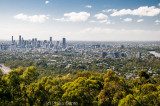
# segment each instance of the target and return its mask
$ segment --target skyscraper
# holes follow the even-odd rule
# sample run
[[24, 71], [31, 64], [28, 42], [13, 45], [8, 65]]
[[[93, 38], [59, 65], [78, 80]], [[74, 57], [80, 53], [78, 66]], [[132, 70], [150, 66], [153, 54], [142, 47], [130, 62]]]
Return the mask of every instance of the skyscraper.
[[139, 51], [136, 55], [137, 58], [141, 58], [142, 55]]
[[19, 35], [19, 46], [21, 46], [21, 35]]
[[52, 37], [50, 37], [50, 42], [52, 45]]
[[14, 44], [13, 35], [12, 37], [12, 44]]
[[66, 48], [66, 38], [61, 39], [63, 40], [62, 43], [62, 47], [65, 48]]

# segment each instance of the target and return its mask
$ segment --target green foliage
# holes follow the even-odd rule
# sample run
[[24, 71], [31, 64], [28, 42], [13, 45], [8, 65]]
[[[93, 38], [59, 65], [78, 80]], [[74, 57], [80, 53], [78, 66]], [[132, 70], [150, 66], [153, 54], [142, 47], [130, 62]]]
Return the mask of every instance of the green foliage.
[[145, 72], [147, 71], [142, 70], [141, 71], [140, 70], [138, 74], [140, 77], [141, 78], [145, 77], [143, 78], [148, 79], [149, 79], [149, 75]]
[[28, 87], [26, 91], [26, 92], [28, 99], [28, 103], [31, 105], [41, 105], [46, 104], [44, 103], [48, 100], [48, 96], [46, 91], [43, 85], [41, 84], [43, 83], [38, 82], [36, 83], [31, 83]]
[[73, 102], [77, 102], [82, 105], [93, 105], [93, 101], [96, 101], [96, 97], [99, 92], [102, 88], [102, 84], [97, 80], [88, 79], [85, 77], [80, 77], [73, 82], [69, 82], [62, 86], [62, 88], [63, 88], [65, 92], [62, 97], [63, 100], [66, 101]]
[[127, 90], [127, 86], [124, 80], [118, 77], [113, 71], [114, 70], [109, 70], [107, 73], [104, 83], [104, 86], [100, 93], [98, 97], [100, 105], [118, 105], [120, 99], [122, 99], [126, 94]]
[[41, 106], [49, 104], [50, 105], [57, 105], [56, 103], [61, 103], [67, 105], [67, 103], [76, 103], [76, 105], [80, 105], [95, 106], [99, 105], [104, 106], [141, 106], [139, 105], [146, 106], [160, 106], [160, 78], [154, 78], [148, 77], [148, 74], [144, 71], [140, 71], [139, 74], [140, 78], [138, 79], [127, 80], [115, 74], [114, 70], [109, 70], [106, 74], [102, 73], [96, 73], [87, 71], [79, 72], [75, 75], [69, 74], [65, 75], [57, 75], [56, 77], [46, 76], [38, 80], [38, 73], [35, 67], [31, 66], [32, 67], [24, 68], [20, 67], [11, 71], [7, 74], [1, 74], [0, 77], [0, 105], [7, 105], [16, 106], [20, 105], [35, 106]]
[[37, 79], [39, 74], [38, 73], [35, 68], [36, 67], [30, 66], [32, 67], [27, 68], [23, 73], [21, 77], [23, 81], [27, 84], [28, 84], [36, 80]]
[[118, 105], [121, 106], [140, 106], [139, 102], [136, 100], [132, 94], [130, 94], [125, 97], [126, 98], [121, 99]]

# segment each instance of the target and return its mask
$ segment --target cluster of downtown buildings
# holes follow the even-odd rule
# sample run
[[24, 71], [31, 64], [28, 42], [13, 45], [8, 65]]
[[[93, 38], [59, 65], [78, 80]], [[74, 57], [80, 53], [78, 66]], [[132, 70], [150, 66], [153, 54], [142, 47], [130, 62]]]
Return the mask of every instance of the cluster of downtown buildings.
[[19, 36], [19, 40], [15, 41], [13, 35], [12, 37], [11, 44], [10, 42], [8, 43], [2, 43], [0, 46], [0, 50], [5, 50], [9, 49], [13, 50], [18, 49], [29, 48], [33, 49], [37, 48], [50, 49], [65, 49], [67, 45], [66, 42], [66, 38], [62, 38], [62, 42], [58, 41], [54, 42], [53, 41], [51, 36], [49, 40], [42, 40], [44, 41], [39, 40], [36, 38], [32, 38], [32, 40], [24, 40], [22, 36], [20, 34]]
[[[33, 38], [30, 40], [25, 40], [20, 34], [18, 40], [14, 40], [14, 36], [13, 35], [11, 41], [6, 42], [4, 43], [0, 43], [0, 51], [3, 50], [8, 50], [9, 52], [16, 51], [25, 53], [30, 52], [37, 52], [37, 51], [41, 53], [47, 52], [49, 51], [58, 53], [60, 51], [67, 51], [66, 54], [66, 55], [71, 56], [89, 56], [90, 58], [92, 57], [113, 58], [128, 58], [135, 57], [139, 58], [144, 57], [148, 57], [149, 54], [138, 48], [145, 47], [150, 48], [154, 47], [151, 45], [154, 43], [146, 42], [100, 42], [82, 41], [68, 41], [66, 44], [66, 38], [62, 38], [62, 41], [53, 41], [51, 36], [48, 40], [38, 40], [37, 38]], [[155, 44], [157, 43], [155, 42], [154, 42]]]

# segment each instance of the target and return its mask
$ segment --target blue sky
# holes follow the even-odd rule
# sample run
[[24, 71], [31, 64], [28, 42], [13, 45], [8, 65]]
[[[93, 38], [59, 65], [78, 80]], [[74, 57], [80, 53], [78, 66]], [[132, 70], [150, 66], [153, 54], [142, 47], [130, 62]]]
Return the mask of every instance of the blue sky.
[[62, 37], [66, 37], [68, 41], [69, 40], [83, 40], [88, 41], [86, 40], [101, 41], [137, 41], [160, 40], [160, 0], [0, 0], [0, 35], [1, 39], [5, 39], [7, 40], [11, 39], [12, 34], [17, 40], [19, 35], [21, 35], [26, 39], [30, 39], [36, 37], [41, 40], [47, 39], [51, 36], [56, 40], [61, 40]]

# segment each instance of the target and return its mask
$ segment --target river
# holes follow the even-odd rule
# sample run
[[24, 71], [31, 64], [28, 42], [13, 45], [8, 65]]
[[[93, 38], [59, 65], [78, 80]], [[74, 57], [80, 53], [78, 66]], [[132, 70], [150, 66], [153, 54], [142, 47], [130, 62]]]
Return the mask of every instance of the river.
[[154, 51], [148, 51], [156, 57], [160, 57], [160, 53], [158, 53]]
[[0, 69], [1, 69], [3, 73], [8, 74], [9, 70], [10, 71], [12, 70], [10, 68], [5, 66], [4, 64], [0, 64]]

